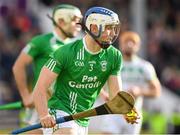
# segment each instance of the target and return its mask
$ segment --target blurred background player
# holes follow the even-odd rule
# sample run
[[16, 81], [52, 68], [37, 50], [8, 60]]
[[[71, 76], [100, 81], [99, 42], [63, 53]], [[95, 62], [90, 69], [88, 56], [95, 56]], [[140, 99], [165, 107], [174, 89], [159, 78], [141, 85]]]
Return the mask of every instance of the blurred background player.
[[[117, 38], [119, 33], [120, 27], [120, 22], [117, 14], [109, 9], [101, 7], [91, 7], [86, 13], [84, 19], [83, 26], [87, 33], [83, 38], [72, 43], [68, 45], [60, 47], [59, 49], [54, 52], [52, 56], [46, 64], [42, 69], [38, 80], [33, 92], [34, 96], [34, 102], [40, 118], [41, 124], [44, 129], [44, 133], [49, 134], [58, 134], [81, 135], [87, 135], [88, 131], [87, 126], [89, 125], [88, 118], [81, 119], [74, 121], [59, 124], [55, 126], [55, 120], [54, 118], [76, 113], [86, 110], [90, 109], [93, 105], [103, 86], [106, 81], [108, 82], [108, 85], [111, 92], [111, 99], [121, 90], [121, 79], [120, 75], [122, 64], [122, 56], [119, 50], [115, 48], [111, 45]], [[56, 80], [54, 93], [47, 103], [46, 92], [51, 85], [54, 81]], [[131, 124], [136, 123], [137, 118], [136, 116], [132, 119], [128, 118]], [[48, 112], [48, 108], [50, 109]]]
[[[137, 53], [140, 48], [141, 41], [140, 37], [137, 33], [130, 31], [126, 31], [121, 34], [119, 40], [119, 46], [122, 53], [124, 62], [123, 65], [122, 74], [123, 90], [130, 92], [136, 99], [136, 101], [135, 105], [138, 112], [140, 112], [140, 115], [142, 115], [142, 112], [143, 98], [152, 98], [159, 97], [161, 93], [161, 86], [156, 74], [156, 73], [152, 64], [145, 60], [137, 56]], [[124, 134], [140, 134], [141, 125], [142, 123], [142, 119], [140, 119], [139, 123], [135, 125], [127, 125], [123, 118], [122, 120], [121, 118], [119, 127], [120, 131], [119, 133]]]
[[[80, 21], [82, 17], [81, 12], [78, 8], [72, 5], [66, 4], [63, 4], [56, 6], [53, 11], [52, 17], [48, 16], [52, 21], [54, 25], [54, 27], [53, 32], [36, 36], [27, 44], [18, 57], [13, 67], [13, 71], [14, 75], [23, 103], [23, 105], [27, 108], [26, 113], [26, 115], [24, 121], [29, 124], [37, 123], [38, 119], [38, 117], [36, 111], [32, 108], [34, 108], [31, 90], [29, 88], [27, 82], [27, 74], [26, 69], [28, 65], [33, 64], [33, 70], [34, 74], [33, 87], [35, 85], [42, 67], [49, 58], [49, 55], [53, 52], [60, 46], [64, 45], [67, 43], [71, 42], [72, 38], [76, 36], [81, 29], [81, 25], [77, 25]], [[49, 92], [51, 96], [51, 89]]]

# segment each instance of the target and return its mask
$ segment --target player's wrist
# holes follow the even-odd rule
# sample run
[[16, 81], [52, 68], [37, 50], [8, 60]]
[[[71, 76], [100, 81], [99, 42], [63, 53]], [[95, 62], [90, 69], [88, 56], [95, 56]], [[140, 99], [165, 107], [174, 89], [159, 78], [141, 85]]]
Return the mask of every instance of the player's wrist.
[[28, 99], [31, 95], [31, 94], [28, 90], [27, 88], [26, 90], [23, 90], [25, 91], [20, 93], [23, 101], [27, 100], [27, 97]]
[[49, 114], [44, 115], [40, 116], [40, 121], [47, 118], [47, 117], [51, 117], [51, 115]]

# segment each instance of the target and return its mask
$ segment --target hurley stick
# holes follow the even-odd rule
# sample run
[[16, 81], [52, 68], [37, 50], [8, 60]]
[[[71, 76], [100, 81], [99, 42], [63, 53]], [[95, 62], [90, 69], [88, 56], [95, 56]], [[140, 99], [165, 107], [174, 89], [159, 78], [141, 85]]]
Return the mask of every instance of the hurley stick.
[[[72, 115], [61, 117], [56, 119], [56, 124], [57, 124], [73, 120], [75, 120], [88, 117], [96, 116], [100, 115], [115, 114], [126, 114], [132, 110], [134, 106], [135, 101], [133, 97], [128, 93], [123, 91], [120, 91], [113, 99], [109, 101], [102, 105], [92, 109], [78, 113]], [[42, 127], [40, 123], [33, 125], [27, 127], [12, 131], [12, 134], [17, 134], [32, 130], [37, 129]]]

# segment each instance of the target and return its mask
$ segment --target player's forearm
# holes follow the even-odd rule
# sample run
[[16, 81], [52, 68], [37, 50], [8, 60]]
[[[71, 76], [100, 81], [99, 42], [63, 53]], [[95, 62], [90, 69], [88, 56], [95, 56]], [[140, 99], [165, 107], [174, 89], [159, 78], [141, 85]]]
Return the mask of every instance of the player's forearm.
[[158, 92], [159, 90], [155, 88], [156, 89], [149, 89], [149, 88], [146, 90], [141, 92], [143, 93], [141, 95], [145, 97], [147, 97], [154, 98], [159, 96], [160, 94], [160, 92]]
[[44, 117], [44, 116], [48, 115], [48, 110], [47, 99], [46, 88], [40, 86], [36, 86], [33, 93], [33, 98], [35, 106], [36, 109], [38, 113], [40, 118]]
[[140, 95], [146, 97], [151, 97], [149, 98], [154, 97], [154, 93], [152, 91], [152, 89], [151, 91], [148, 87], [147, 89], [144, 89], [142, 90]]
[[104, 90], [104, 88], [102, 88], [99, 96], [105, 101], [108, 101], [109, 99], [109, 93]]
[[22, 98], [24, 98], [28, 97], [30, 93], [29, 92], [27, 85], [27, 78], [26, 71], [24, 66], [19, 66], [15, 65], [14, 67], [13, 65], [13, 72], [16, 83], [19, 91]]
[[43, 67], [40, 74], [39, 78], [36, 84], [35, 88], [33, 92], [33, 97], [34, 103], [40, 118], [42, 118], [47, 115], [48, 115], [48, 111], [47, 98], [47, 93], [48, 89], [52, 84], [57, 76], [56, 74], [52, 72], [48, 69], [45, 67]]
[[122, 77], [118, 76], [111, 75], [108, 80], [108, 86], [110, 94], [110, 99], [114, 98], [117, 94], [118, 92], [122, 90], [122, 83], [121, 78]]
[[154, 83], [150, 83], [148, 87], [145, 89], [140, 91], [142, 91], [142, 96], [154, 98], [160, 96], [161, 92], [161, 86], [159, 81], [157, 80], [155, 81], [152, 82]]

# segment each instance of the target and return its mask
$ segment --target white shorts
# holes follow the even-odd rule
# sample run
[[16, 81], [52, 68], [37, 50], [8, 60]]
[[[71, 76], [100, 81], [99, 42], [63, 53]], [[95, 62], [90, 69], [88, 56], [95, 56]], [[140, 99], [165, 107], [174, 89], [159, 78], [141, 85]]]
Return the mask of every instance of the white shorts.
[[[104, 133], [104, 134], [108, 133], [106, 134], [119, 134], [120, 132], [120, 127], [119, 129], [120, 122], [120, 118], [121, 120], [122, 115], [117, 114], [115, 115], [104, 115], [93, 117], [90, 118], [89, 133], [98, 134]], [[94, 106], [98, 106], [104, 103], [99, 97], [96, 102]]]
[[105, 133], [112, 134], [119, 134], [120, 132], [120, 126], [119, 128], [120, 120], [119, 122], [121, 116], [122, 117], [121, 115], [120, 115], [105, 115], [101, 116], [93, 117], [90, 119], [89, 132], [89, 133], [98, 134], [104, 133], [105, 135]]
[[[76, 130], [78, 132], [75, 134], [80, 135], [88, 135], [88, 127], [84, 127], [79, 125], [74, 121], [71, 121], [67, 122], [58, 124], [53, 128], [43, 128], [43, 134], [45, 135], [49, 135], [53, 134], [53, 131], [54, 133], [57, 129], [64, 128], [72, 128]], [[56, 113], [52, 115], [57, 118], [69, 115], [69, 114], [63, 111], [59, 110], [52, 110]], [[52, 114], [51, 111], [50, 109], [50, 114]]]
[[[119, 134], [120, 132], [119, 123], [120, 125], [120, 120], [122, 116], [123, 115], [116, 114], [118, 115], [105, 115], [93, 117], [90, 118], [89, 133], [98, 134], [104, 133], [115, 134]], [[98, 98], [95, 103], [94, 106], [95, 107], [100, 105], [104, 103], [104, 101], [100, 98]]]
[[129, 134], [133, 135], [132, 134], [136, 135], [140, 134], [141, 124], [142, 124], [142, 120], [140, 120], [139, 119], [138, 124], [133, 124], [133, 125], [126, 122], [126, 121], [123, 117], [122, 115], [103, 115], [105, 116], [101, 116], [98, 118], [92, 118], [90, 121], [89, 132], [92, 133], [100, 134], [101, 133], [118, 134]]

